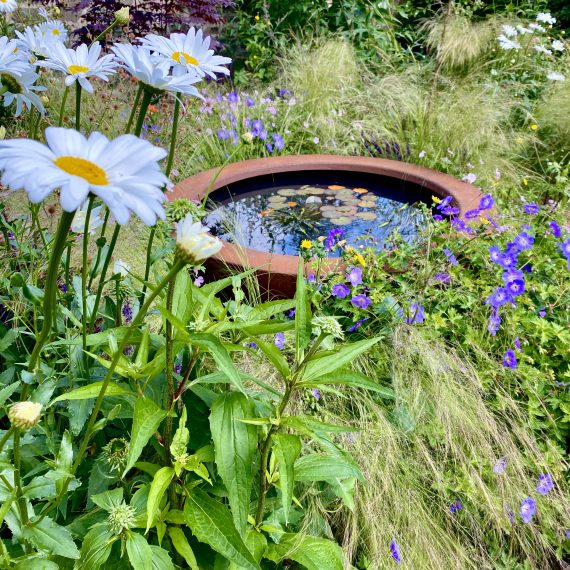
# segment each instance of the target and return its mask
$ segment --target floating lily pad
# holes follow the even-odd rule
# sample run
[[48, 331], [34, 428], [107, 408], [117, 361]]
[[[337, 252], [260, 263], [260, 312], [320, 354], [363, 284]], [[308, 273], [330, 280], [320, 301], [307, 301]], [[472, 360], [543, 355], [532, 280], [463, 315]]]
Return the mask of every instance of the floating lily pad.
[[340, 214], [336, 211], [325, 211], [321, 213], [322, 217], [329, 219], [337, 218], [339, 215]]
[[342, 190], [346, 189], [346, 187], [341, 185], [329, 185], [328, 188], [330, 190]]
[[309, 196], [306, 201], [306, 204], [313, 204], [320, 205], [322, 202], [321, 198], [320, 198], [317, 196]]
[[344, 216], [336, 218], [332, 218], [331, 221], [333, 224], [342, 226], [343, 225], [348, 225], [354, 221], [354, 217]]
[[325, 193], [325, 190], [321, 188], [315, 187], [310, 187], [306, 189], [310, 194], [315, 195], [321, 195]]
[[353, 191], [354, 192], [358, 194], [364, 194], [368, 193], [368, 190], [366, 188], [362, 188], [358, 187], [359, 188], [354, 188]]
[[359, 202], [358, 200], [358, 206], [364, 208], [376, 208], [377, 205], [375, 201], [364, 200], [360, 200]]
[[277, 194], [288, 197], [296, 196], [297, 195], [297, 191], [293, 189], [280, 189], [282, 190], [278, 190]]
[[283, 202], [275, 202], [277, 203], [272, 203], [271, 205], [274, 210], [279, 210], [287, 208], [287, 203]]
[[286, 201], [286, 197], [284, 196], [277, 195], [273, 195], [269, 197], [268, 201], [271, 202], [284, 202]]
[[377, 214], [373, 212], [360, 212], [356, 214], [356, 218], [357, 217], [363, 220], [367, 220], [369, 221], [373, 220], [377, 218]]

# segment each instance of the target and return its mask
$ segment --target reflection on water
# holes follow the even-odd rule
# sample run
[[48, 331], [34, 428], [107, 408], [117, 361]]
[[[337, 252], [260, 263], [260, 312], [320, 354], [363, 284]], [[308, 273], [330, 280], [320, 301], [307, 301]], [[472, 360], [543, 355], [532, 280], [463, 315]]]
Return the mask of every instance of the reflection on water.
[[326, 236], [331, 228], [342, 227], [347, 244], [356, 245], [360, 236], [369, 236], [379, 247], [383, 247], [386, 242], [396, 231], [409, 243], [417, 239], [425, 221], [425, 213], [416, 206], [379, 196], [365, 188], [350, 188], [340, 185], [290, 185], [242, 194], [222, 203], [207, 216], [205, 222], [214, 234], [226, 241], [261, 251], [293, 255], [297, 254], [302, 239], [314, 240], [320, 236]]

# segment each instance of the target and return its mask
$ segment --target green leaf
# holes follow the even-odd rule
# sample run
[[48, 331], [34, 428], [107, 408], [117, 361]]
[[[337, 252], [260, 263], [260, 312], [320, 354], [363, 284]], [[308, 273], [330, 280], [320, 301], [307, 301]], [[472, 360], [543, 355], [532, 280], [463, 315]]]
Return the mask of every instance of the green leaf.
[[121, 487], [93, 495], [90, 497], [92, 502], [104, 510], [109, 511], [118, 506], [122, 503], [123, 499], [123, 490]]
[[[246, 541], [246, 545], [252, 554], [255, 560], [259, 563], [263, 557], [267, 548], [267, 540], [263, 534], [253, 529], [250, 529], [247, 534]], [[227, 570], [242, 570], [243, 567], [239, 566], [233, 562], [231, 562]]]
[[257, 428], [252, 425], [238, 421], [255, 415], [255, 407], [252, 401], [242, 394], [235, 392], [228, 392], [219, 396], [212, 405], [210, 419], [210, 427], [215, 450], [215, 461], [220, 475], [227, 489], [230, 507], [236, 527], [243, 537], [245, 533], [249, 511], [251, 489], [253, 481], [253, 468], [254, 458], [257, 448]]
[[304, 381], [296, 385], [300, 388], [317, 388], [321, 385], [337, 384], [366, 389], [378, 393], [382, 398], [389, 399], [395, 399], [395, 393], [390, 387], [382, 386], [371, 380], [365, 375], [355, 371], [345, 370], [330, 374], [319, 376], [317, 380], [310, 382]]
[[30, 557], [18, 563], [14, 568], [14, 570], [59, 570], [59, 566], [55, 562], [34, 556], [35, 557]]
[[141, 535], [135, 532], [130, 531], [127, 535], [126, 542], [126, 548], [129, 560], [134, 570], [152, 570], [152, 565], [153, 553], [146, 539]]
[[103, 568], [109, 557], [111, 552], [113, 543], [120, 538], [111, 532], [106, 524], [98, 524], [93, 527], [84, 537], [81, 549], [80, 566], [81, 570], [99, 570]]
[[170, 448], [170, 452], [175, 459], [176, 459], [186, 453], [189, 440], [189, 431], [186, 426], [187, 418], [187, 412], [185, 407], [184, 407], [180, 418], [178, 428], [175, 433]]
[[285, 380], [287, 379], [292, 375], [287, 361], [278, 348], [272, 343], [266, 342], [254, 337], [254, 340], [259, 348], [265, 355]]
[[184, 559], [191, 570], [200, 570], [192, 549], [182, 529], [178, 527], [169, 526], [168, 529], [168, 533], [175, 549]]
[[277, 563], [284, 559], [291, 559], [299, 563], [307, 570], [344, 570], [344, 557], [341, 547], [332, 541], [325, 539], [306, 535], [290, 533], [286, 533], [281, 536], [278, 544], [271, 544], [266, 553], [266, 557]]
[[310, 454], [300, 458], [295, 462], [294, 471], [296, 481], [333, 481], [340, 479], [351, 477], [355, 477], [361, 481], [366, 481], [360, 470], [357, 466], [338, 455], [326, 454]]
[[316, 379], [334, 372], [339, 369], [352, 362], [361, 354], [367, 351], [367, 350], [382, 339], [378, 336], [377, 338], [367, 339], [346, 345], [339, 350], [329, 356], [309, 360], [303, 373], [302, 380], [305, 382]]
[[187, 269], [180, 271], [177, 275], [174, 290], [172, 306], [172, 312], [185, 327], [188, 323], [193, 313], [192, 292], [192, 286], [193, 284]]
[[[59, 401], [72, 400], [81, 400], [93, 398], [97, 398], [103, 383], [102, 380], [70, 391], [55, 398], [52, 402], [52, 404]], [[105, 397], [114, 396], [120, 396], [124, 395], [131, 396], [135, 396], [137, 395], [127, 388], [110, 382], [105, 393]]]
[[10, 397], [11, 397], [14, 392], [20, 387], [20, 383], [21, 382], [17, 381], [0, 390], [0, 405], [3, 405], [6, 400]]
[[27, 540], [36, 548], [46, 550], [52, 554], [58, 555], [66, 558], [79, 559], [80, 553], [75, 544], [69, 531], [56, 523], [49, 517], [45, 517], [38, 524], [24, 526], [22, 532], [23, 538]]
[[160, 547], [152, 545], [150, 548], [152, 552], [152, 570], [176, 570], [169, 555], [167, 551]]
[[156, 472], [156, 473], [151, 484], [148, 498], [147, 509], [147, 515], [146, 532], [148, 532], [152, 525], [155, 516], [158, 512], [161, 500], [171, 481], [174, 476], [174, 468], [170, 467], [163, 467]]
[[187, 524], [196, 538], [200, 541], [210, 545], [214, 550], [247, 570], [261, 570], [246, 546], [234, 525], [230, 512], [217, 500], [211, 498], [205, 493], [199, 489], [195, 489], [188, 495], [184, 509], [184, 513]]
[[274, 442], [274, 451], [276, 455], [279, 466], [279, 478], [281, 489], [283, 509], [286, 523], [288, 524], [288, 516], [293, 494], [295, 477], [294, 476], [294, 464], [301, 451], [301, 441], [298, 436], [289, 434], [274, 434], [272, 438]]
[[54, 480], [49, 478], [45, 475], [41, 475], [31, 480], [29, 484], [24, 487], [23, 492], [24, 496], [29, 499], [48, 498], [55, 497], [56, 493], [56, 485]]
[[275, 300], [259, 304], [254, 307], [248, 315], [248, 320], [266, 320], [273, 316], [284, 312], [289, 311], [295, 307], [296, 301], [292, 299], [285, 299], [283, 300]]
[[157, 430], [167, 413], [156, 405], [152, 400], [146, 397], [136, 399], [133, 415], [133, 422], [131, 434], [127, 464], [123, 473], [123, 477], [134, 465], [138, 459], [147, 443]]
[[281, 419], [281, 425], [293, 429], [298, 432], [305, 435], [310, 435], [313, 433], [345, 433], [358, 431], [358, 429], [350, 426], [342, 426], [321, 422], [309, 416], [287, 416]]
[[298, 271], [297, 278], [295, 299], [296, 303], [295, 322], [295, 336], [296, 358], [297, 362], [301, 362], [304, 354], [304, 350], [310, 342], [311, 336], [311, 316], [310, 303], [308, 299], [303, 267], [302, 259], [299, 255]]

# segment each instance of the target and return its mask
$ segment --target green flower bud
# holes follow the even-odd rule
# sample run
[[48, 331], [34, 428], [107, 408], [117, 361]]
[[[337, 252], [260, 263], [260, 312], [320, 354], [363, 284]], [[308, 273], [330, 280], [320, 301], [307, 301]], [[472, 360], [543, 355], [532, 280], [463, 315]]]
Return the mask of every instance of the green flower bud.
[[31, 428], [38, 424], [41, 412], [42, 406], [41, 404], [29, 401], [24, 402], [19, 402], [11, 406], [8, 412], [8, 416], [11, 423], [12, 427], [26, 430]]

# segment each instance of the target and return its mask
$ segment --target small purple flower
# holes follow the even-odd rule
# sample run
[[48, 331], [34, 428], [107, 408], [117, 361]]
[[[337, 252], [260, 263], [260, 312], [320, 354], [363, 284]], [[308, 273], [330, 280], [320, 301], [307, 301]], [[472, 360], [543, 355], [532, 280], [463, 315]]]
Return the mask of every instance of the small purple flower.
[[369, 318], [367, 317], [357, 321], [357, 322], [350, 327], [349, 326], [348, 332], [353, 332], [359, 328], [365, 321], [369, 320]]
[[501, 318], [496, 308], [491, 314], [489, 318], [487, 330], [493, 336], [495, 336], [500, 326]]
[[498, 246], [492, 246], [490, 247], [489, 248], [489, 253], [491, 261], [498, 264], [500, 260], [502, 255], [503, 255]]
[[202, 276], [198, 276], [194, 281], [194, 285], [197, 287], [201, 287], [203, 285], [204, 281], [204, 277]]
[[470, 184], [472, 184], [477, 180], [477, 176], [473, 173], [468, 173], [468, 174], [464, 176], [462, 180]]
[[256, 350], [258, 349], [258, 345], [254, 342], [252, 341], [248, 343], [244, 346], [251, 348], [252, 350]]
[[442, 210], [442, 213], [449, 216], [453, 216], [459, 214], [460, 211], [459, 208], [455, 207], [448, 206]]
[[455, 256], [452, 252], [452, 251], [444, 247], [443, 251], [447, 258], [450, 263], [455, 266], [459, 264]]
[[234, 103], [232, 104], [238, 103], [239, 100], [239, 96], [234, 92], [230, 92], [228, 95], [228, 99], [230, 103]]
[[495, 289], [493, 293], [487, 298], [486, 303], [491, 305], [493, 308], [497, 309], [502, 306], [509, 302], [512, 302], [512, 296], [509, 291], [505, 288], [500, 287]]
[[530, 523], [533, 517], [536, 513], [536, 502], [533, 498], [529, 497], [521, 501], [520, 514], [522, 519], [524, 523]]
[[311, 393], [316, 400], [319, 401], [321, 397], [319, 390], [316, 388], [315, 388], [311, 390]]
[[494, 200], [491, 194], [486, 194], [486, 195], [482, 197], [480, 201], [479, 208], [481, 210], [486, 210], [491, 209], [494, 205]]
[[392, 557], [397, 564], [401, 564], [401, 553], [399, 545], [396, 543], [395, 538], [392, 538], [391, 542], [390, 543], [390, 552]]
[[276, 149], [281, 150], [284, 148], [285, 144], [283, 139], [281, 135], [276, 133], [272, 135], [272, 138]]
[[435, 281], [447, 284], [451, 281], [451, 278], [449, 274], [445, 272], [441, 273], [436, 273], [433, 278], [434, 280]]
[[543, 307], [543, 309], [538, 310], [538, 315], [542, 318], [544, 318], [546, 316], [546, 312]]
[[523, 271], [513, 268], [512, 268], [507, 271], [503, 273], [502, 277], [505, 283], [506, 284], [511, 283], [510, 282], [518, 279], [519, 280], [524, 280], [525, 276]]
[[263, 130], [263, 124], [261, 120], [257, 119], [255, 119], [252, 124], [252, 134], [255, 136], [260, 136], [260, 135]]
[[288, 89], [284, 88], [280, 88], [278, 93], [280, 97], [287, 97], [291, 95], [291, 93]]
[[517, 263], [517, 259], [515, 254], [511, 253], [510, 254], [506, 253], [502, 253], [500, 257], [498, 264], [503, 267], [503, 268], [508, 269], [515, 267]]
[[222, 140], [227, 140], [229, 137], [230, 136], [228, 131], [225, 129], [219, 129], [217, 132], [217, 136]]
[[255, 105], [255, 101], [252, 97], [248, 96], [245, 100], [246, 106], [250, 108], [254, 106]]
[[503, 474], [506, 470], [507, 465], [506, 458], [502, 457], [498, 459], [493, 467], [493, 472], [498, 475]]
[[466, 219], [474, 219], [478, 218], [480, 214], [480, 210], [478, 209], [474, 209], [468, 211], [464, 213]]
[[561, 235], [561, 229], [557, 222], [553, 220], [549, 224], [549, 228], [551, 232], [554, 237], [559, 238]]
[[524, 280], [516, 279], [509, 282], [506, 287], [509, 292], [512, 296], [517, 296], [523, 294], [525, 290], [525, 284]]
[[538, 480], [536, 488], [537, 492], [542, 495], [546, 495], [553, 489], [554, 485], [552, 478], [550, 474], [540, 474]]
[[530, 215], [536, 215], [540, 211], [540, 207], [537, 204], [533, 203], [529, 203], [524, 205], [524, 212]]
[[526, 250], [531, 248], [534, 242], [534, 237], [525, 232], [522, 232], [514, 238], [514, 242], [519, 250], [520, 251]]
[[434, 214], [433, 216], [433, 220], [439, 222], [443, 221], [443, 216], [439, 214]]
[[519, 351], [521, 350], [521, 346], [520, 341], [518, 337], [515, 337], [514, 342], [515, 349]]
[[296, 310], [297, 309], [293, 309], [287, 314], [287, 318], [291, 319], [295, 318]]
[[514, 351], [515, 350], [509, 349], [505, 352], [502, 364], [505, 367], [513, 369], [516, 369], [517, 365], [517, 361], [516, 356]]
[[127, 299], [123, 305], [121, 311], [125, 324], [127, 324], [131, 323], [133, 314], [132, 307], [129, 301]]
[[350, 294], [350, 290], [347, 285], [346, 285], [342, 283], [341, 284], [337, 284], [333, 285], [331, 293], [331, 295], [337, 298], [341, 299], [345, 298]]
[[457, 500], [449, 506], [449, 509], [452, 514], [454, 514], [459, 511], [463, 509], [463, 506], [460, 500], [459, 499]]
[[271, 143], [267, 142], [266, 145], [265, 145], [269, 153], [273, 153], [274, 149], [273, 145]]
[[354, 296], [351, 300], [352, 305], [359, 308], [365, 309], [369, 308], [368, 307], [371, 303], [371, 299], [365, 295], [364, 294], [361, 294]]
[[362, 284], [362, 269], [358, 267], [354, 267], [346, 276], [347, 280], [353, 287], [359, 286], [358, 285]]
[[451, 223], [452, 228], [458, 232], [461, 232], [469, 230], [468, 229], [467, 225], [465, 223], [462, 219], [453, 219]]
[[436, 207], [436, 209], [442, 210], [448, 206], [451, 202], [453, 199], [454, 198], [450, 195], [449, 195], [440, 202]]
[[268, 134], [266, 130], [264, 128], [258, 135], [261, 140], [267, 140], [268, 136]]
[[182, 371], [182, 365], [181, 363], [174, 365], [174, 372], [179, 375], [180, 375]]
[[424, 322], [425, 318], [424, 306], [417, 303], [411, 303], [409, 311], [410, 316], [404, 319], [407, 324], [421, 323]]
[[570, 540], [570, 529], [567, 529], [565, 533], [566, 538]]
[[65, 294], [67, 291], [67, 286], [65, 282], [61, 281], [58, 280], [58, 288]]
[[274, 341], [274, 345], [280, 350], [284, 349], [285, 342], [285, 338], [284, 333], [280, 332], [279, 332], [275, 334]]
[[569, 238], [563, 242], [559, 243], [558, 246], [562, 253], [565, 258], [570, 259], [570, 238]]
[[316, 282], [316, 278], [315, 274], [311, 273], [310, 272], [307, 276], [307, 279], [308, 283], [314, 284]]

